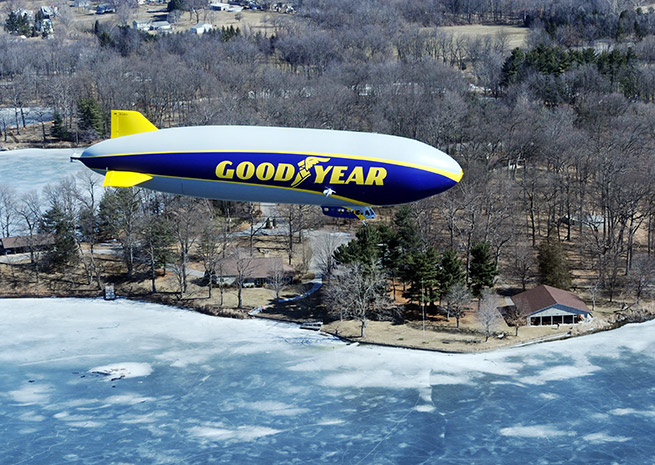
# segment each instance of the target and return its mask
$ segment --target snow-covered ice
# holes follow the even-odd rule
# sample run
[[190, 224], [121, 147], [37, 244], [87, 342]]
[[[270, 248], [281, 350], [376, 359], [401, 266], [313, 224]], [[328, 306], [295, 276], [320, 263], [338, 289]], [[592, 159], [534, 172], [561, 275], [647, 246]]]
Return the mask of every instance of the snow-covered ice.
[[0, 187], [5, 186], [12, 188], [19, 195], [35, 190], [40, 194], [43, 188], [49, 184], [53, 185], [70, 176], [78, 176], [85, 171], [90, 172], [79, 162], [71, 162], [69, 157], [81, 154], [83, 148], [78, 149], [24, 149], [0, 152]]
[[587, 463], [655, 464], [655, 387], [655, 323], [630, 325], [610, 333], [484, 354], [456, 355], [348, 344], [287, 324], [256, 320], [241, 321], [211, 317], [179, 309], [125, 300], [111, 302], [89, 299], [0, 299], [0, 463], [373, 463], [377, 464], [454, 463]]

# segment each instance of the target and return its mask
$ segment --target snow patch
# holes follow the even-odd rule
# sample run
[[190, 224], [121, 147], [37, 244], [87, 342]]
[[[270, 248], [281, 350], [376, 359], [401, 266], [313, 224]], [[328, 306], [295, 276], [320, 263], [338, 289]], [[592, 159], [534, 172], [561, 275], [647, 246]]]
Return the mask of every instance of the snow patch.
[[282, 402], [272, 401], [257, 401], [246, 405], [251, 409], [267, 413], [267, 414], [279, 416], [294, 416], [308, 413], [310, 410], [306, 408], [298, 408]]
[[112, 404], [135, 405], [141, 403], [148, 402], [157, 400], [153, 397], [145, 397], [134, 394], [128, 394], [119, 395], [108, 397], [106, 400], [107, 403]]
[[591, 364], [586, 360], [578, 360], [575, 364], [567, 365], [561, 365], [549, 368], [542, 371], [538, 374], [534, 376], [525, 377], [519, 380], [525, 384], [538, 385], [542, 385], [552, 381], [569, 380], [573, 378], [588, 376], [600, 369], [600, 368]]
[[282, 431], [262, 426], [241, 426], [235, 429], [220, 428], [204, 426], [202, 427], [194, 427], [189, 429], [190, 434], [196, 437], [217, 441], [249, 442], [265, 436], [277, 434]]
[[89, 370], [90, 373], [105, 375], [111, 381], [122, 379], [149, 376], [152, 372], [152, 367], [147, 363], [136, 363], [124, 362], [115, 364], [96, 367]]
[[551, 425], [538, 425], [524, 426], [521, 425], [517, 426], [500, 429], [499, 433], [504, 436], [510, 437], [533, 438], [544, 438], [548, 439], [563, 436], [575, 436], [574, 432], [563, 431]]
[[432, 405], [425, 404], [423, 405], [418, 405], [414, 407], [414, 410], [418, 412], [429, 413], [435, 412], [436, 408]]
[[9, 397], [14, 401], [23, 405], [43, 404], [48, 402], [50, 398], [50, 394], [52, 391], [52, 387], [48, 385], [32, 384], [28, 384], [17, 390], [8, 392]]
[[655, 410], [640, 410], [629, 408], [621, 408], [617, 409], [614, 409], [609, 412], [610, 414], [618, 416], [632, 415], [637, 416], [651, 417], [655, 417]]
[[625, 442], [630, 440], [632, 438], [621, 436], [611, 436], [602, 432], [597, 433], [589, 434], [583, 437], [583, 439], [593, 444], [601, 444], [611, 442]]

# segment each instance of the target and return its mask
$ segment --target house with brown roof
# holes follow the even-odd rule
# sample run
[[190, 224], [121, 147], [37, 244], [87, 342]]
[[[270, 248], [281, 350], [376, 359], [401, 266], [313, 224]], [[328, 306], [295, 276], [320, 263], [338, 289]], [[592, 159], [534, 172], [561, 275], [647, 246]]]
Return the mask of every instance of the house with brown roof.
[[52, 234], [36, 234], [31, 236], [22, 236], [4, 237], [0, 238], [0, 255], [23, 253], [29, 252], [31, 248], [34, 251], [47, 249], [55, 244], [55, 236]]
[[592, 316], [587, 306], [575, 293], [545, 285], [542, 285], [537, 287], [515, 295], [511, 299], [519, 313], [525, 317], [528, 326], [533, 326], [567, 324], [576, 324]]
[[227, 258], [219, 262], [216, 273], [217, 278], [215, 282], [221, 282], [227, 285], [231, 285], [235, 283], [238, 275], [238, 266], [244, 275], [244, 287], [258, 286], [262, 286], [270, 282], [276, 275], [289, 285], [293, 280], [295, 272], [294, 268], [286, 263], [281, 257], [253, 257], [242, 261], [239, 265], [234, 258]]

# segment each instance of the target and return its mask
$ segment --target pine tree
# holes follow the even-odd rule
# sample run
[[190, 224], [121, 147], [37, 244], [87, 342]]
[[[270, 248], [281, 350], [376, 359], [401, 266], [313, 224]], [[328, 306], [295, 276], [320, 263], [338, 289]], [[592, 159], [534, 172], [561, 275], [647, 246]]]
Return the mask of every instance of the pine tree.
[[79, 129], [83, 132], [93, 132], [92, 138], [94, 138], [105, 133], [105, 123], [103, 114], [97, 101], [92, 97], [84, 97], [79, 99], [77, 106], [78, 106], [78, 123]]
[[62, 116], [59, 112], [55, 112], [53, 116], [53, 126], [51, 131], [51, 135], [56, 139], [68, 141], [71, 140], [71, 135], [67, 128], [64, 120]]
[[437, 289], [439, 285], [439, 256], [435, 249], [429, 247], [426, 251], [420, 252], [416, 252], [406, 257], [407, 277], [410, 287], [404, 292], [404, 296], [414, 302], [421, 303], [421, 301], [433, 303], [437, 299], [438, 295]]
[[471, 260], [470, 269], [471, 287], [472, 293], [476, 298], [480, 298], [483, 289], [492, 287], [494, 278], [498, 273], [494, 259], [490, 252], [490, 244], [486, 242], [481, 242], [473, 245], [471, 252]]
[[362, 227], [357, 231], [355, 239], [339, 247], [334, 253], [335, 260], [340, 264], [353, 264], [358, 262], [364, 264], [367, 269], [378, 268], [385, 268], [383, 251], [392, 233], [386, 225], [372, 225]]
[[73, 220], [62, 210], [55, 206], [46, 212], [42, 220], [40, 229], [44, 233], [54, 235], [54, 245], [47, 255], [49, 265], [54, 269], [62, 270], [73, 263], [78, 256], [78, 251], [74, 236], [75, 230]]
[[537, 257], [540, 276], [540, 281], [544, 284], [567, 290], [571, 288], [571, 277], [570, 270], [564, 250], [559, 240], [547, 239], [540, 244]]
[[448, 293], [454, 284], [464, 282], [464, 273], [461, 261], [454, 250], [447, 250], [442, 254], [439, 272], [439, 278], [438, 295], [441, 299]]
[[29, 37], [33, 35], [33, 31], [28, 19], [27, 15], [22, 15], [10, 12], [7, 19], [5, 23], [5, 29], [10, 33], [18, 35], [23, 35]]

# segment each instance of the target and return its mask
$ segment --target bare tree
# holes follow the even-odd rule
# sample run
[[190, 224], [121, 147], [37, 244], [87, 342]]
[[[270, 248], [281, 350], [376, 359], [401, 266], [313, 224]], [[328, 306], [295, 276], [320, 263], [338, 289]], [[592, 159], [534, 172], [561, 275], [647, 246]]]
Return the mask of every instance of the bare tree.
[[14, 218], [16, 198], [15, 190], [11, 186], [3, 185], [0, 188], [0, 235], [8, 238], [11, 234], [15, 219]]
[[269, 287], [273, 289], [275, 293], [276, 304], [280, 301], [280, 294], [283, 289], [287, 283], [287, 277], [281, 260], [276, 260], [273, 264], [269, 273], [268, 279], [268, 283]]
[[527, 325], [527, 319], [525, 315], [514, 305], [505, 308], [504, 313], [504, 318], [508, 325], [515, 327], [515, 336], [518, 337], [519, 331], [519, 327]]
[[492, 331], [502, 319], [497, 307], [497, 298], [495, 294], [489, 290], [484, 290], [480, 302], [478, 313], [478, 321], [481, 325], [485, 333], [485, 342], [487, 342]]
[[174, 233], [179, 245], [179, 259], [178, 264], [182, 281], [182, 293], [187, 292], [187, 267], [191, 249], [202, 230], [203, 220], [207, 218], [210, 213], [211, 208], [207, 200], [201, 199], [201, 200], [183, 196], [175, 196], [168, 210], [173, 225]]
[[522, 290], [526, 290], [526, 286], [529, 279], [533, 274], [536, 266], [534, 250], [527, 244], [518, 244], [509, 249], [508, 269], [512, 276], [521, 281]]
[[236, 273], [236, 278], [235, 283], [237, 287], [237, 308], [241, 309], [243, 305], [242, 298], [242, 292], [245, 281], [249, 276], [252, 271], [253, 257], [242, 248], [235, 248], [229, 256], [233, 260]]
[[386, 279], [378, 269], [367, 269], [358, 262], [351, 265], [338, 267], [335, 271], [332, 279], [327, 289], [327, 299], [331, 307], [337, 309], [342, 317], [352, 317], [360, 321], [360, 337], [365, 338], [369, 315], [373, 313], [385, 313], [391, 309], [391, 301], [387, 291], [387, 284]]
[[465, 284], [461, 282], [456, 282], [448, 292], [446, 296], [447, 306], [449, 310], [449, 314], [452, 315], [456, 318], [456, 325], [459, 329], [461, 318], [465, 315], [467, 308], [467, 304], [469, 304], [471, 300], [471, 296], [470, 292]]
[[135, 258], [135, 252], [137, 245], [137, 228], [142, 196], [141, 189], [135, 188], [116, 188], [106, 192], [100, 205], [100, 213], [103, 218], [105, 233], [118, 239], [121, 243], [123, 256], [127, 270], [128, 275], [132, 276], [134, 272]]
[[334, 255], [335, 250], [345, 241], [336, 234], [328, 232], [314, 239], [314, 256], [318, 268], [323, 275], [329, 280], [337, 264]]
[[634, 258], [632, 267], [626, 278], [626, 291], [632, 294], [636, 300], [636, 304], [640, 303], [642, 298], [652, 295], [655, 290], [655, 257], [643, 254], [638, 255]]
[[168, 194], [149, 193], [146, 197], [146, 201], [143, 205], [143, 215], [140, 219], [139, 224], [139, 233], [142, 246], [150, 272], [151, 286], [151, 293], [157, 293], [156, 280], [156, 271], [159, 266], [165, 269], [173, 254], [170, 247], [174, 242], [174, 237], [173, 228], [165, 211], [165, 200]]
[[30, 191], [22, 196], [16, 208], [16, 213], [22, 218], [24, 230], [27, 233], [28, 247], [30, 255], [30, 262], [33, 268], [37, 282], [40, 280], [39, 270], [39, 260], [37, 256], [35, 237], [37, 233], [37, 228], [42, 217], [41, 202], [37, 191]]
[[[216, 270], [220, 256], [224, 251], [223, 247], [224, 245], [222, 232], [224, 228], [220, 221], [213, 217], [215, 215], [211, 215], [204, 222], [199, 241], [198, 252], [202, 260], [205, 271], [205, 275], [208, 279], [208, 298], [213, 298], [213, 286], [216, 275]], [[222, 281], [218, 283], [222, 288]]]

